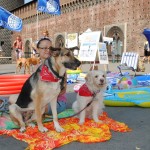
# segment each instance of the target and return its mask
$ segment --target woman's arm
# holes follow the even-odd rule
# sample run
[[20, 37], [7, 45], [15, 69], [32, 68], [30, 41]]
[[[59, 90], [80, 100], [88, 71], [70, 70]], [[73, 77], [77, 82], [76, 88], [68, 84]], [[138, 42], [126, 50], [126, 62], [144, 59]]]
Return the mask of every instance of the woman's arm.
[[13, 43], [13, 48], [16, 48], [17, 43], [16, 39]]

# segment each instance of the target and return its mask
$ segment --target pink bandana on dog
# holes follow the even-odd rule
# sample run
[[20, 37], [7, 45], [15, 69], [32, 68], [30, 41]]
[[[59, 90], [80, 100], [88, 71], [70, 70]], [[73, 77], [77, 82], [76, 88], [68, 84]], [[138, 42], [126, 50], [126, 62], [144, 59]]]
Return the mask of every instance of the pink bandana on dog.
[[80, 96], [92, 97], [93, 95], [93, 94], [88, 88], [86, 84], [83, 84], [80, 88], [78, 92]]
[[44, 66], [43, 64], [42, 69], [40, 73], [40, 76], [42, 81], [53, 82], [57, 82], [60, 80], [57, 78], [49, 71], [47, 66], [45, 64]]

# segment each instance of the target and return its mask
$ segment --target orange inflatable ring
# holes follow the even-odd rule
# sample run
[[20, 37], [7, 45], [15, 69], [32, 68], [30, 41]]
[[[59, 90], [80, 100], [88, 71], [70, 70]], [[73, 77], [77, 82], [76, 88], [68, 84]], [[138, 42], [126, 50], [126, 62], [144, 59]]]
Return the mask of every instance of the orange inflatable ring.
[[31, 76], [29, 75], [0, 75], [0, 79], [16, 79], [29, 78]]
[[0, 82], [0, 87], [14, 86], [16, 85], [20, 86], [18, 85], [22, 85], [26, 82], [23, 80], [21, 81], [20, 81], [16, 83], [16, 81], [12, 82]]
[[31, 75], [0, 75], [0, 95], [7, 95], [16, 94], [20, 93], [21, 90], [23, 85], [25, 82], [30, 76]]
[[21, 90], [21, 89], [23, 85], [18, 85], [20, 86], [10, 86], [4, 87], [0, 87], [0, 91], [10, 91], [17, 90]]
[[18, 82], [24, 82], [29, 78], [25, 78], [23, 79], [0, 79], [0, 83], [3, 83], [1, 82], [6, 83], [8, 83], [6, 82], [13, 83], [11, 82], [16, 83], [16, 86]]
[[21, 90], [13, 90], [11, 91], [0, 91], [0, 95], [8, 95], [15, 94], [19, 94]]

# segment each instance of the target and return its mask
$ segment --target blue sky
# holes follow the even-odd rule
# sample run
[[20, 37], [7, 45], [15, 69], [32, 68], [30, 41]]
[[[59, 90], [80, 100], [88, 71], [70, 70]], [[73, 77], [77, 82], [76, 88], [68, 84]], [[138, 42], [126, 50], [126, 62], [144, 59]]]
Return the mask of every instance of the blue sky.
[[27, 3], [33, 0], [24, 0], [25, 3]]

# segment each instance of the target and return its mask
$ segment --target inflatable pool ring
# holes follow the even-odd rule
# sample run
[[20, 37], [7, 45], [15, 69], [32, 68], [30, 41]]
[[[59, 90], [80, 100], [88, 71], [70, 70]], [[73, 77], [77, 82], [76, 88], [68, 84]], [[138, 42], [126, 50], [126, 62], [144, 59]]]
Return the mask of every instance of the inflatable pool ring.
[[23, 79], [0, 79], [0, 83], [3, 83], [1, 82], [5, 83], [10, 82], [10, 83], [15, 82], [17, 85], [17, 82], [24, 82], [28, 79], [25, 78]]
[[19, 94], [21, 90], [13, 90], [11, 91], [0, 91], [0, 95], [8, 95], [15, 94]]
[[29, 75], [0, 75], [0, 79], [16, 79], [29, 78], [31, 76]]
[[79, 74], [83, 71], [80, 69], [76, 69], [78, 70], [68, 70], [66, 71], [68, 75], [69, 74]]
[[23, 85], [25, 82], [30, 76], [31, 75], [1, 75], [0, 78], [0, 95], [5, 95], [16, 94], [20, 93], [21, 90]]
[[31, 76], [29, 75], [0, 75], [0, 83], [5, 82], [16, 82], [17, 85], [17, 82], [24, 82]]
[[4, 87], [0, 87], [0, 91], [10, 91], [17, 90], [21, 90], [21, 89], [23, 85], [19, 85], [15, 86], [10, 86]]
[[20, 81], [16, 83], [16, 81], [12, 82], [0, 82], [0, 87], [14, 86], [16, 85], [20, 86], [18, 85], [22, 85], [26, 82], [24, 80], [22, 81]]
[[107, 97], [107, 94], [104, 98], [104, 104], [108, 106], [137, 106], [146, 107], [150, 107], [150, 88], [148, 87], [138, 87], [136, 88], [124, 89], [122, 90], [114, 89], [106, 91], [106, 92], [108, 95]]

